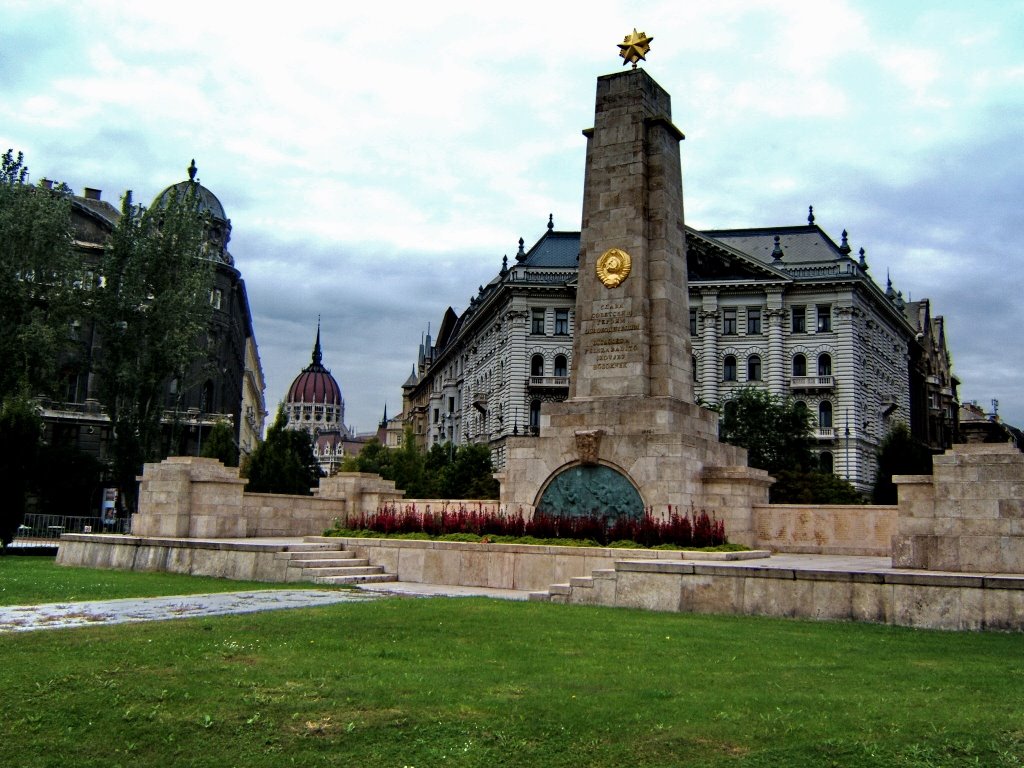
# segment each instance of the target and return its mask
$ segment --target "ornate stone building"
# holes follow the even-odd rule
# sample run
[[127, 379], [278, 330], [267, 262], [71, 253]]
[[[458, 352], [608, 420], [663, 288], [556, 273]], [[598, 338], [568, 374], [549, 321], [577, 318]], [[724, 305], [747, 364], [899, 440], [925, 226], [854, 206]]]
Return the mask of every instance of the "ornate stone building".
[[364, 443], [356, 439], [349, 427], [345, 425], [345, 405], [340, 386], [330, 371], [324, 366], [318, 325], [311, 362], [293, 381], [288, 391], [284, 404], [288, 429], [306, 431], [313, 440], [314, 452], [325, 475], [329, 476], [335, 473], [346, 455], [358, 452]]
[[[209, 298], [213, 310], [203, 338], [198, 341], [208, 351], [192, 367], [183, 380], [169, 380], [165, 386], [165, 450], [173, 454], [199, 455], [204, 438], [218, 421], [230, 421], [242, 456], [252, 451], [261, 438], [266, 414], [263, 377], [245, 284], [228, 249], [232, 226], [219, 199], [208, 189], [199, 184], [200, 209], [208, 215], [206, 256], [215, 264], [214, 279]], [[61, 361], [61, 397], [40, 400], [47, 439], [52, 444], [73, 446], [106, 460], [110, 435], [109, 420], [99, 404], [93, 364], [102, 354], [103, 343], [88, 319], [76, 320], [70, 330], [80, 351]], [[120, 217], [120, 210], [102, 199], [101, 189], [85, 188], [83, 195], [72, 197], [72, 225], [76, 247], [85, 263], [96, 263]], [[194, 182], [196, 171], [194, 160], [189, 169], [189, 179], [167, 188], [154, 199], [152, 207], [164, 206], [172, 191]]]
[[[864, 250], [853, 257], [846, 232], [838, 245], [815, 223], [812, 210], [806, 225], [700, 232], [686, 227], [689, 313], [694, 391], [699, 403], [722, 404], [740, 387], [754, 385], [805, 403], [815, 418], [816, 451], [820, 467], [850, 480], [858, 489], [869, 490], [874, 478], [876, 449], [893, 421], [907, 422], [916, 436], [938, 451], [952, 443], [956, 427], [956, 379], [952, 376], [942, 317], [932, 317], [928, 300], [906, 303], [890, 284], [883, 291], [872, 278]], [[569, 395], [580, 233], [555, 231], [551, 218], [546, 233], [526, 252], [522, 240], [514, 264], [504, 263], [492, 282], [480, 287], [461, 316], [449, 307], [434, 338], [425, 335], [414, 370], [403, 387], [404, 417], [424, 447], [443, 440], [489, 442], [498, 468], [504, 466], [508, 436], [537, 433], [542, 402], [563, 400]]]

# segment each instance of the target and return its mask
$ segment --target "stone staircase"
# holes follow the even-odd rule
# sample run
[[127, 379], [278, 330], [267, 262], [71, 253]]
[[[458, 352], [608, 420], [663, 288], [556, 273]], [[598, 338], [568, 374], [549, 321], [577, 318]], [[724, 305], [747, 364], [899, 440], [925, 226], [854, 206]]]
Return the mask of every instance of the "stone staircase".
[[396, 576], [385, 572], [383, 567], [371, 565], [367, 559], [356, 557], [354, 553], [344, 550], [343, 544], [339, 543], [308, 543], [291, 545], [285, 553], [288, 560], [289, 581], [307, 581], [319, 584], [359, 584], [397, 581]]
[[530, 592], [529, 601], [579, 604], [601, 604], [607, 593], [614, 591], [614, 583], [616, 579], [616, 569], [594, 569], [591, 576], [571, 577], [568, 583], [553, 584], [545, 591]]

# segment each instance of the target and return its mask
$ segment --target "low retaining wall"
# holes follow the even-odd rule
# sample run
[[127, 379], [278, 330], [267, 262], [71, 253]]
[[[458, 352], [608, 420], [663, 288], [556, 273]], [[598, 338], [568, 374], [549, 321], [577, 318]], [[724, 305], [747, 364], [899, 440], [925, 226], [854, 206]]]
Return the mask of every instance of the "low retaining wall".
[[878, 556], [889, 556], [899, 510], [898, 506], [866, 505], [799, 505], [774, 504], [770, 505], [757, 505], [753, 508], [756, 546], [777, 552], [811, 554]]
[[231, 579], [282, 583], [300, 578], [302, 569], [289, 568], [289, 546], [284, 544], [214, 541], [194, 539], [168, 539], [127, 535], [83, 534], [65, 534], [60, 538], [57, 561], [59, 565], [144, 571], [157, 571]]
[[746, 559], [768, 557], [768, 552], [756, 551], [715, 553], [555, 546], [464, 543], [458, 542], [322, 537], [308, 540], [323, 542], [344, 542], [344, 547], [374, 565], [382, 566], [387, 573], [396, 575], [399, 581], [522, 590], [546, 590], [553, 584], [567, 581], [573, 577], [590, 575], [593, 570], [614, 568], [615, 561], [642, 556], [653, 560], [678, 561], [684, 559]]
[[614, 572], [594, 573], [592, 579], [573, 580], [568, 588], [552, 594], [552, 601], [579, 604], [594, 604], [673, 612], [750, 615], [871, 622], [921, 628], [955, 630], [1024, 630], [1024, 577], [873, 571], [844, 571], [761, 567], [741, 565], [677, 562], [619, 561]]

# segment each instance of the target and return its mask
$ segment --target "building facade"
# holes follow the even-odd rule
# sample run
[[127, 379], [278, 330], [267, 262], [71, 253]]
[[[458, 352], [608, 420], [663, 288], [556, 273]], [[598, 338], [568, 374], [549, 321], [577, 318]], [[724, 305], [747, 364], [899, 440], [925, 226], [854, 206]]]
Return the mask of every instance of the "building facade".
[[[196, 340], [207, 353], [196, 360], [183, 378], [164, 383], [164, 451], [173, 455], [199, 455], [203, 441], [218, 421], [229, 421], [242, 457], [250, 453], [261, 438], [266, 415], [263, 376], [245, 284], [228, 248], [232, 225], [216, 195], [199, 184], [200, 206], [208, 221], [206, 255], [215, 265], [209, 300], [213, 308], [203, 338]], [[87, 317], [73, 322], [69, 331], [78, 351], [61, 360], [59, 395], [39, 400], [48, 443], [78, 448], [106, 462], [111, 439], [109, 419], [100, 405], [94, 367], [103, 354], [103, 341]], [[120, 210], [102, 199], [102, 190], [86, 188], [81, 196], [73, 196], [71, 218], [75, 246], [85, 264], [97, 263], [121, 215]], [[189, 167], [189, 179], [167, 188], [153, 200], [153, 208], [166, 204], [172, 190], [195, 182], [195, 162]]]
[[[838, 245], [815, 223], [812, 210], [806, 225], [755, 229], [699, 231], [686, 227], [690, 338], [695, 392], [698, 402], [712, 407], [726, 402], [742, 386], [756, 386], [799, 401], [812, 411], [818, 466], [849, 480], [858, 489], [868, 491], [875, 477], [875, 452], [891, 423], [903, 421], [933, 449], [940, 450], [952, 443], [956, 427], [956, 380], [952, 375], [942, 319], [931, 317], [928, 300], [908, 303], [890, 285], [883, 291], [872, 278], [864, 251], [852, 257], [846, 232]], [[580, 233], [555, 231], [550, 218], [547, 231], [528, 252], [521, 241], [514, 265], [504, 264], [495, 279], [479, 289], [461, 316], [448, 308], [434, 338], [426, 334], [413, 372], [403, 387], [403, 417], [423, 446], [445, 441], [489, 443], [498, 469], [504, 465], [506, 437], [537, 432], [542, 403], [568, 397]]]
[[365, 443], [365, 438], [354, 435], [352, 429], [345, 424], [345, 405], [340, 386], [335, 378], [323, 364], [319, 325], [318, 326], [310, 364], [302, 370], [289, 387], [284, 406], [288, 429], [306, 431], [312, 439], [314, 453], [325, 476], [329, 476], [337, 472], [345, 456], [358, 453]]

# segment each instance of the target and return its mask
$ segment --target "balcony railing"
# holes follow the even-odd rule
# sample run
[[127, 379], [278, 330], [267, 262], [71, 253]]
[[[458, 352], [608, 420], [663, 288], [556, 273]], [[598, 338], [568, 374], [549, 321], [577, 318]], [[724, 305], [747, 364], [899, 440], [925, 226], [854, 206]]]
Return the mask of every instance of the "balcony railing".
[[835, 380], [833, 376], [829, 375], [827, 376], [793, 376], [791, 379], [791, 389], [833, 389], [835, 386]]
[[531, 376], [529, 380], [529, 386], [539, 388], [569, 388], [569, 376]]
[[835, 430], [831, 427], [818, 427], [816, 430], [817, 439], [831, 441], [835, 440]]

